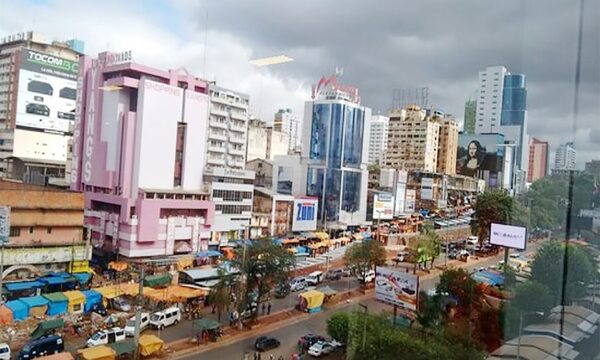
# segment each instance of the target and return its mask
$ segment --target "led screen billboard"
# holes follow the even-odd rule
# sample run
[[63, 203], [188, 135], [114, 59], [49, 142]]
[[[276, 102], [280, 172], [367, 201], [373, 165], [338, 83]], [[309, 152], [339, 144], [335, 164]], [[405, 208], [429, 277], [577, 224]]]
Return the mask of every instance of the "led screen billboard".
[[459, 139], [459, 143], [457, 151], [457, 173], [466, 176], [477, 177], [479, 171], [485, 171], [498, 172], [502, 171], [504, 152], [504, 147], [499, 145], [504, 144], [504, 136], [501, 134], [492, 133], [488, 134], [460, 134]]
[[21, 62], [19, 72], [16, 117], [16, 127], [32, 130], [59, 133], [68, 133], [75, 118], [77, 79], [79, 72], [79, 65], [77, 61], [73, 61], [33, 50], [25, 49], [21, 53]]

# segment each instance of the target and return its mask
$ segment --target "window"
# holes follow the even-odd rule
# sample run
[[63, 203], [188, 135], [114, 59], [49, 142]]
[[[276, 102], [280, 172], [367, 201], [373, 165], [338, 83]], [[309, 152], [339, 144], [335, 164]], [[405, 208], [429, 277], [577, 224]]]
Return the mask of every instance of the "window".
[[52, 232], [52, 227], [48, 227], [47, 230], [46, 228], [47, 234], [51, 234]]
[[13, 227], [11, 226], [9, 230], [9, 237], [16, 237], [20, 236], [20, 230], [22, 230], [18, 227]]
[[33, 234], [34, 230], [34, 228], [32, 227], [29, 228], [29, 233], [32, 234]]

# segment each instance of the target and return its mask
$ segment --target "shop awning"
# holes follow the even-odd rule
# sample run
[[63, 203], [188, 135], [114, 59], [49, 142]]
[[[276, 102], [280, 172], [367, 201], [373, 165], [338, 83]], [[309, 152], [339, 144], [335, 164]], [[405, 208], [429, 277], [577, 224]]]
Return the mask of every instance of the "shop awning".
[[114, 343], [107, 345], [115, 351], [117, 357], [119, 357], [126, 354], [133, 354], [135, 351], [135, 344], [133, 340], [125, 340], [127, 341], [122, 341]]
[[42, 282], [38, 281], [23, 281], [25, 282], [20, 282], [4, 283], [4, 287], [9, 291], [19, 291], [33, 289], [41, 288], [45, 286], [46, 285]]
[[155, 289], [147, 287], [144, 288], [144, 296], [155, 301], [162, 301], [175, 302], [202, 297], [204, 297], [207, 295], [207, 291], [204, 290], [191, 288], [178, 285], [172, 285], [162, 289]]
[[310, 290], [298, 295], [306, 301], [307, 308], [313, 308], [320, 307], [322, 304], [325, 296], [322, 292], [314, 290]]
[[329, 239], [329, 237], [328, 233], [324, 232], [317, 232], [316, 231], [315, 236], [323, 240], [328, 239]]
[[78, 350], [79, 355], [81, 359], [86, 360], [112, 360], [116, 358], [116, 353], [111, 347], [105, 346], [97, 346], [95, 347]]
[[122, 291], [118, 290], [116, 286], [112, 285], [102, 287], [93, 289], [97, 292], [101, 294], [104, 298], [109, 300], [117, 297], [123, 295]]
[[128, 267], [128, 263], [123, 261], [111, 261], [113, 262], [109, 262], [108, 267], [113, 270], [118, 271], [118, 272], [126, 270]]
[[291, 238], [289, 239], [285, 239], [282, 241], [283, 245], [292, 244], [298, 244], [300, 242], [299, 239], [295, 238]]
[[40, 277], [40, 281], [45, 283], [49, 285], [61, 285], [66, 283], [76, 281], [76, 279], [74, 278], [67, 278], [60, 276], [49, 276], [41, 278]]
[[205, 250], [207, 251], [203, 251], [196, 253], [196, 258], [217, 257], [222, 256], [222, 253], [218, 251], [214, 250]]
[[72, 274], [77, 280], [81, 285], [83, 285], [89, 282], [93, 274], [85, 272], [80, 272], [78, 273], [74, 273]]
[[82, 291], [82, 292], [85, 297], [84, 311], [87, 313], [87, 312], [92, 311], [91, 310], [95, 304], [100, 304], [102, 301], [102, 295], [98, 292], [94, 290], [85, 290], [87, 291]]
[[166, 273], [157, 274], [145, 277], [143, 282], [144, 286], [155, 287], [165, 286], [171, 283], [172, 279], [172, 277], [170, 273], [164, 272]]
[[30, 297], [20, 298], [19, 300], [23, 302], [29, 308], [35, 307], [46, 306], [48, 305], [48, 301], [45, 297], [41, 296], [33, 296], [35, 297]]

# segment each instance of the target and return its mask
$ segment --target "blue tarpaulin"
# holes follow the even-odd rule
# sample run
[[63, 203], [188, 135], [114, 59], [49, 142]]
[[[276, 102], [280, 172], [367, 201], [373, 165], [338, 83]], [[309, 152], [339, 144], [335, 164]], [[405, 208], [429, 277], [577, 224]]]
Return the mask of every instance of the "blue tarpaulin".
[[84, 313], [89, 313], [95, 304], [100, 304], [102, 301], [102, 295], [96, 291], [92, 290], [91, 290], [82, 291], [85, 297]]
[[28, 315], [31, 313], [31, 309], [35, 307], [38, 307], [47, 306], [49, 301], [42, 296], [35, 296], [33, 297], [28, 297], [20, 298], [19, 300], [23, 302], [27, 307], [27, 311]]
[[279, 238], [276, 238], [272, 239], [272, 242], [277, 245], [282, 246], [283, 244], [283, 240]]
[[207, 250], [205, 251], [201, 251], [197, 253], [196, 252], [196, 257], [204, 258], [209, 257], [215, 257], [222, 256], [221, 252], [214, 250]]
[[504, 281], [504, 277], [502, 275], [486, 271], [481, 271], [473, 274], [473, 279], [480, 282], [489, 284], [495, 286], [499, 286], [503, 285]]
[[67, 279], [63, 277], [59, 276], [50, 276], [41, 278], [40, 277], [40, 281], [47, 283], [49, 285], [59, 285], [63, 284], [67, 282]]
[[44, 287], [45, 284], [39, 281], [26, 281], [22, 282], [4, 283], [4, 287], [9, 291], [19, 291], [31, 289], [35, 289]]
[[14, 300], [12, 301], [8, 301], [5, 305], [12, 311], [13, 315], [13, 319], [18, 321], [26, 319], [28, 315], [28, 307], [22, 301], [18, 300]]
[[68, 304], [68, 298], [61, 292], [52, 293], [43, 295], [48, 301], [48, 315], [58, 315], [63, 314], [67, 312]]
[[92, 274], [85, 272], [81, 272], [83, 273], [74, 273], [72, 274], [78, 281], [81, 285], [86, 284], [91, 278]]

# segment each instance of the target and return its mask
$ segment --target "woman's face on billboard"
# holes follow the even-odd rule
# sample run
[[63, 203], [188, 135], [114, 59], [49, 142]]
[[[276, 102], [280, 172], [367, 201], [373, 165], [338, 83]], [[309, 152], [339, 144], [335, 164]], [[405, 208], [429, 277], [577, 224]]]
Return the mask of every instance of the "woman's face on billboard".
[[471, 142], [468, 147], [469, 158], [470, 157], [472, 158], [476, 156], [477, 152], [478, 149], [476, 144], [473, 142]]

